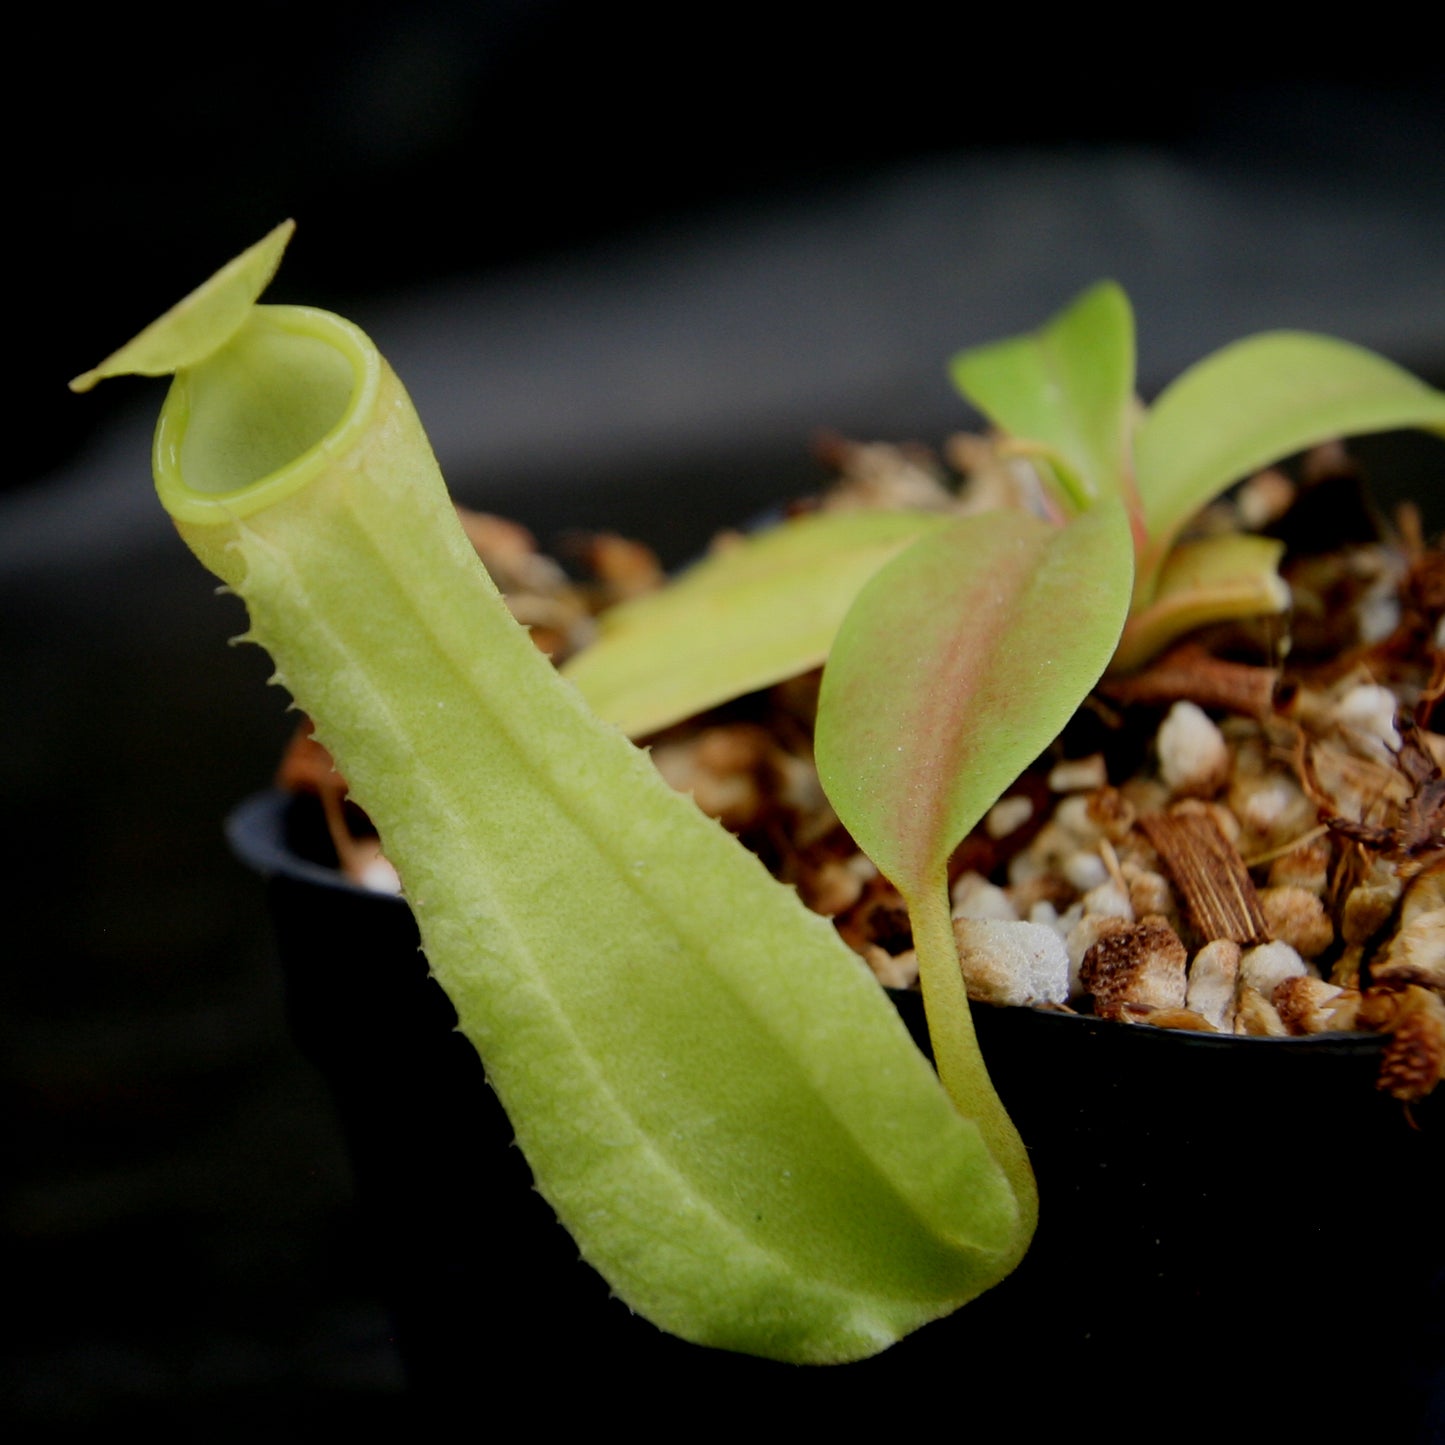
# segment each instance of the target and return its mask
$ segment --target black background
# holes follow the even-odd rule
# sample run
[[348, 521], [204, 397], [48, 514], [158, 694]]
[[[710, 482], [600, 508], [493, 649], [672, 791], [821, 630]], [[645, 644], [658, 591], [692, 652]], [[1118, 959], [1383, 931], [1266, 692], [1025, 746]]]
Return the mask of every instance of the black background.
[[[950, 349], [1034, 325], [1100, 274], [1123, 280], [1139, 309], [1141, 385], [1150, 392], [1197, 355], [1250, 330], [1297, 325], [1344, 335], [1445, 380], [1445, 125], [1437, 71], [1408, 36], [1275, 38], [1259, 20], [1186, 33], [1084, 13], [1053, 19], [971, 15], [943, 24], [932, 7], [652, 9], [552, 0], [431, 4], [259, 5], [201, 16], [150, 8], [32, 14], [13, 31], [11, 99], [10, 462], [0, 479], [0, 639], [6, 736], [0, 768], [15, 944], [4, 950], [4, 1084], [12, 1128], [3, 1222], [10, 1307], [4, 1408], [30, 1431], [79, 1436], [132, 1421], [181, 1439], [402, 1416], [406, 1398], [350, 1203], [349, 1177], [322, 1088], [288, 1043], [258, 885], [227, 858], [218, 825], [231, 803], [266, 781], [289, 725], [259, 653], [223, 646], [242, 621], [169, 533], [149, 491], [146, 437], [159, 386], [123, 380], [76, 399], [62, 385], [287, 214], [301, 225], [272, 297], [334, 307], [368, 326], [410, 387], [461, 497], [522, 516], [544, 536], [607, 522], [635, 530], [679, 561], [717, 525], [816, 481], [808, 444], [818, 428], [937, 441], [968, 416], [941, 376]], [[1402, 488], [1439, 490], [1439, 445], [1415, 442]]]

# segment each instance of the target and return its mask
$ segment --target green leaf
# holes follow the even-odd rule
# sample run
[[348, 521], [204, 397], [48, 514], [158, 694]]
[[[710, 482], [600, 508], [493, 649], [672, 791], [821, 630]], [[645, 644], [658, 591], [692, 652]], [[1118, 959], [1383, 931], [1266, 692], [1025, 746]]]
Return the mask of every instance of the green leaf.
[[1342, 341], [1309, 333], [1275, 332], [1251, 337], [1226, 347], [1199, 362], [1168, 387], [1147, 414], [1136, 439], [1135, 463], [1148, 543], [1140, 559], [1140, 600], [1148, 602], [1171, 543], [1190, 518], [1229, 486], [1262, 467], [1328, 439], [1417, 426], [1445, 434], [1445, 396], [1381, 357]]
[[[174, 380], [154, 450], [158, 491], [188, 544], [247, 604], [252, 629], [377, 825], [418, 919], [428, 960], [484, 1060], [541, 1190], [589, 1260], [628, 1305], [685, 1339], [797, 1362], [835, 1362], [869, 1355], [997, 1282], [1024, 1251], [1031, 1223], [972, 1122], [958, 1115], [872, 976], [832, 930], [715, 824], [664, 784], [643, 754], [587, 709], [511, 618], [460, 529], [421, 427], [401, 386], [363, 334], [340, 318], [298, 308], [256, 308], [223, 348]], [[508, 1248], [482, 1232], [454, 1239], [458, 1253]], [[279, 427], [269, 415], [279, 389], [300, 397]]]
[[871, 574], [921, 534], [945, 524], [944, 517], [918, 512], [861, 511], [816, 514], [789, 521], [724, 548], [691, 569], [661, 591], [618, 606], [604, 615], [598, 641], [569, 661], [563, 670], [597, 713], [637, 738], [714, 706], [821, 665], [848, 606]]
[[954, 357], [950, 369], [955, 386], [991, 421], [1020, 443], [1039, 449], [1072, 509], [1083, 510], [1095, 499], [1126, 496], [1129, 483], [1128, 452], [1135, 365], [1134, 331], [1131, 307], [1121, 287], [1105, 281], [1089, 289], [1038, 332], [966, 351]]
[[976, 1119], [1022, 1199], [1032, 1188], [1026, 1155], [990, 1084], [976, 1046], [949, 918], [946, 863], [955, 846], [1025, 766], [1055, 737], [1105, 669], [1121, 633], [1131, 593], [1133, 545], [1123, 504], [1110, 500], [1061, 529], [1017, 511], [967, 517], [923, 539], [877, 574], [860, 595], [840, 630], [823, 676], [815, 741], [819, 773], [830, 801], [850, 833], [902, 894], [909, 908], [934, 1051], [941, 1078], [962, 1113]]

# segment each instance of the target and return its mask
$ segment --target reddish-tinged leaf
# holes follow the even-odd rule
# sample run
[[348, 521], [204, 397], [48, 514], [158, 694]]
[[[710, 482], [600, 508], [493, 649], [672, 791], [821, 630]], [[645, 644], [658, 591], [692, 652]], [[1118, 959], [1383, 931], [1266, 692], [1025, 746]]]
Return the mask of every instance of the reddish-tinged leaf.
[[882, 569], [863, 590], [840, 630], [823, 678], [816, 743], [821, 780], [839, 816], [870, 857], [907, 897], [935, 878], [952, 849], [1015, 777], [1057, 734], [1107, 666], [1124, 624], [1131, 592], [1133, 548], [1124, 506], [1108, 501], [1060, 529], [1021, 512], [996, 512], [967, 518], [924, 538]]
[[1036, 1198], [1026, 1152], [990, 1083], [975, 1041], [949, 919], [945, 864], [954, 847], [1015, 776], [1050, 742], [1104, 671], [1123, 627], [1132, 588], [1133, 539], [1123, 504], [1111, 499], [1061, 529], [1024, 513], [999, 511], [966, 518], [914, 544], [869, 581], [843, 623], [824, 673], [816, 736], [817, 761], [825, 790], [846, 827], [903, 895], [908, 906], [939, 1077], [961, 1113], [975, 1121], [1027, 1210]]

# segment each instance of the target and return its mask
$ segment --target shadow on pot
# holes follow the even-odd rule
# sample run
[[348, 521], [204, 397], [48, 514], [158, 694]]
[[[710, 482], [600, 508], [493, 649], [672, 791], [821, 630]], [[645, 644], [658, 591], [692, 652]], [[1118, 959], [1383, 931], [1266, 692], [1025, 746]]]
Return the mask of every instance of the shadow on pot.
[[[1331, 1441], [1356, 1428], [1377, 1441], [1438, 1441], [1445, 1430], [1445, 1231], [1441, 1227], [1445, 1110], [1437, 1097], [1416, 1106], [1413, 1119], [1374, 1086], [1384, 1041], [1377, 1035], [1336, 1035], [1287, 1040], [1209, 1036], [1023, 1009], [975, 1008], [977, 1034], [993, 1080], [1030, 1150], [1042, 1200], [1040, 1228], [1024, 1264], [997, 1289], [869, 1361], [833, 1368], [792, 1367], [689, 1345], [661, 1333], [610, 1296], [540, 1197], [478, 1058], [421, 955], [414, 921], [401, 899], [360, 889], [327, 865], [330, 846], [319, 808], [274, 792], [250, 798], [227, 823], [232, 850], [267, 880], [294, 1039], [328, 1081], [351, 1156], [382, 1290], [417, 1401], [448, 1411], [491, 1383], [546, 1365], [558, 1396], [536, 1408], [601, 1421], [618, 1395], [666, 1384], [666, 1397], [745, 1424], [758, 1407], [806, 1410], [813, 1425], [892, 1420], [916, 1402], [957, 1420], [1081, 1425], [1102, 1408], [1117, 1438], [1180, 1438], [1230, 1422], [1278, 1423]], [[920, 996], [894, 994], [900, 1013], [926, 1048]]]

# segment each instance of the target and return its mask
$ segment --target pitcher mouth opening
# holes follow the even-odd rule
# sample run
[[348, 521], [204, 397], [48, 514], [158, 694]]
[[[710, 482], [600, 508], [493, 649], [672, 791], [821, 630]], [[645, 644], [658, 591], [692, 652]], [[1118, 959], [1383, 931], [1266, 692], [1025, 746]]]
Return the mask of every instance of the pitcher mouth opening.
[[300, 490], [333, 458], [355, 442], [367, 425], [381, 376], [379, 356], [362, 332], [339, 317], [313, 308], [257, 306], [233, 339], [198, 365], [178, 371], [161, 414], [154, 445], [155, 481], [163, 503], [178, 521], [217, 524], [234, 522]]

